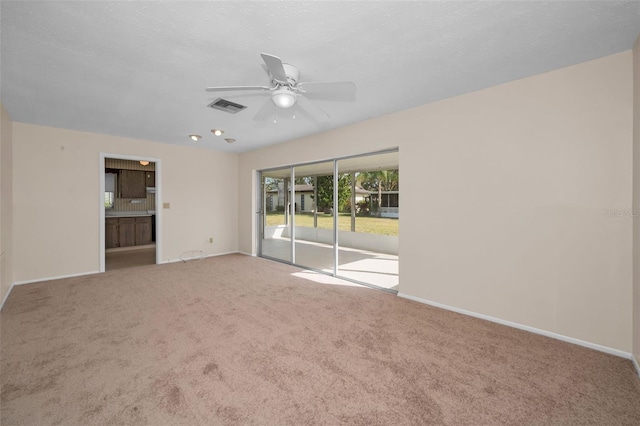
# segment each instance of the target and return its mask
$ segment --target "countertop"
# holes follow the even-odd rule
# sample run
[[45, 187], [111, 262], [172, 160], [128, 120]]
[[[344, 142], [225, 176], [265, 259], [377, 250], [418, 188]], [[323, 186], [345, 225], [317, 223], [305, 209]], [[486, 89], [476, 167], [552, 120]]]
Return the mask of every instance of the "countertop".
[[150, 210], [146, 211], [110, 211], [108, 210], [104, 212], [106, 218], [113, 217], [149, 217], [155, 215], [155, 211]]

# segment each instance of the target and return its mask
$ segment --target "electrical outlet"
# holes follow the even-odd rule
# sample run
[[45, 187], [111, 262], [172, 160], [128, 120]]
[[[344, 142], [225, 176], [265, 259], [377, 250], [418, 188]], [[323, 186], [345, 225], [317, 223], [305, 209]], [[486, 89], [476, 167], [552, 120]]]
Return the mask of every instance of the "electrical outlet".
[[213, 243], [213, 239], [211, 236], [209, 239], [209, 243]]
[[163, 204], [163, 208], [166, 209], [170, 209], [170, 203], [166, 203], [168, 202], [164, 203]]

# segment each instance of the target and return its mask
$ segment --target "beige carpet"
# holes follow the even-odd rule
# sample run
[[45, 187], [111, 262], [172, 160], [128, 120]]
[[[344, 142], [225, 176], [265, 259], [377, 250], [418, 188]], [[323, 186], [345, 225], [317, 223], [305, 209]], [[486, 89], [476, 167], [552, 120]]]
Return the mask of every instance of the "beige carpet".
[[320, 284], [294, 276], [298, 268], [241, 255], [232, 255], [198, 261], [133, 268], [89, 276], [15, 287], [1, 315], [1, 425], [141, 425], [283, 425], [334, 424], [363, 425], [496, 425], [640, 425], [640, 383], [630, 361], [566, 343], [408, 301], [383, 292], [357, 287]]

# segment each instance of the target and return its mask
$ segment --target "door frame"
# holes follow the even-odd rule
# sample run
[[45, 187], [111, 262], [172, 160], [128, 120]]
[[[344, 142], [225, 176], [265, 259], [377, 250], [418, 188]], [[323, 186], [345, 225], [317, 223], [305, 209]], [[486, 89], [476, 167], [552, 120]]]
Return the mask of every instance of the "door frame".
[[100, 236], [99, 240], [100, 266], [99, 272], [105, 272], [105, 222], [106, 218], [104, 204], [105, 180], [105, 159], [110, 158], [137, 161], [147, 161], [155, 163], [155, 176], [156, 192], [155, 190], [156, 220], [155, 228], [156, 234], [156, 264], [162, 264], [162, 198], [161, 159], [157, 158], [119, 154], [100, 152], [99, 159], [99, 175], [100, 179], [99, 188], [99, 208]]

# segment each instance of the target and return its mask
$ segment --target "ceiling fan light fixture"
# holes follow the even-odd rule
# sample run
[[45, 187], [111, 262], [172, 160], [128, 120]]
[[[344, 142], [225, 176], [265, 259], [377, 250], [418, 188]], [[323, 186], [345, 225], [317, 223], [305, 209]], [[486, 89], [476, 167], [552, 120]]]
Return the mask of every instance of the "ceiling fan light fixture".
[[216, 136], [221, 136], [224, 132], [223, 130], [219, 129], [212, 129], [211, 132]]
[[288, 88], [281, 88], [274, 91], [272, 95], [272, 100], [278, 107], [283, 108], [289, 108], [293, 106], [296, 102], [296, 94]]
[[200, 135], [195, 134], [192, 134], [188, 135], [191, 140], [196, 142], [202, 138], [202, 136]]

